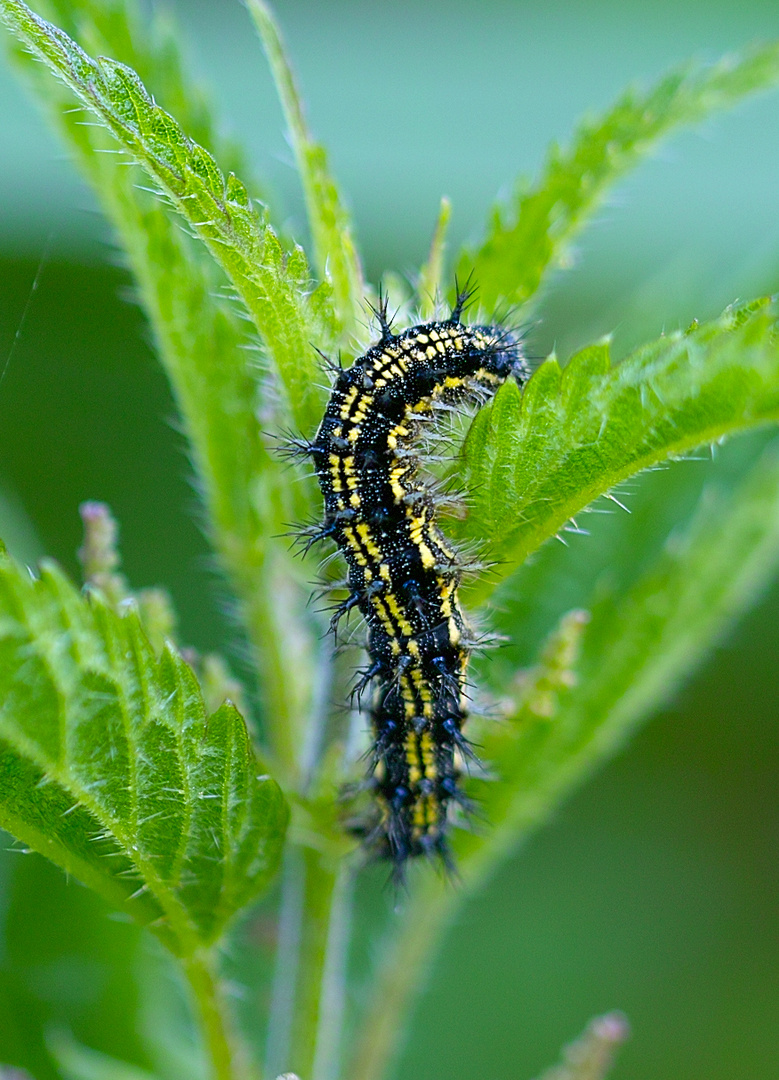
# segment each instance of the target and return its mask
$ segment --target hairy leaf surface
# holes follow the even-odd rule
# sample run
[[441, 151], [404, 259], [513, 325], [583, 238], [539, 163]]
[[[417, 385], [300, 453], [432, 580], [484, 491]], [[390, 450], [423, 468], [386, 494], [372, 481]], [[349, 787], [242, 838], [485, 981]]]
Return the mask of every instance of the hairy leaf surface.
[[[151, 12], [139, 8], [136, 0], [36, 0], [36, 11], [92, 52], [110, 56], [134, 69], [152, 92], [156, 100], [161, 100], [195, 141], [212, 149], [230, 170], [246, 170], [247, 165], [237, 145], [224, 139], [203, 89], [186, 74], [180, 50], [180, 32], [167, 12], [155, 9]], [[25, 50], [19, 47], [16, 55], [33, 59]], [[253, 180], [252, 191], [257, 195], [257, 184]], [[47, 84], [50, 94], [53, 88], [50, 80]], [[72, 106], [72, 95], [67, 98]]]
[[[299, 610], [306, 601], [305, 589], [294, 585], [301, 568], [291, 565], [286, 541], [278, 539], [288, 522], [303, 519], [308, 512], [305, 483], [290, 483], [290, 474], [274, 461], [258, 424], [258, 411], [269, 412], [268, 383], [248, 349], [253, 340], [234, 300], [225, 294], [225, 278], [205, 248], [184, 234], [178, 214], [143, 187], [141, 174], [112, 152], [113, 139], [102, 125], [84, 122], [86, 111], [73, 108], [72, 92], [20, 47], [16, 57], [97, 194], [124, 247], [181, 415], [208, 513], [210, 536], [237, 597], [258, 666], [264, 728], [278, 762], [290, 763], [301, 740], [300, 723], [310, 710], [310, 679], [289, 671], [281, 659], [310, 634], [305, 619], [294, 617], [290, 597], [297, 597]], [[45, 0], [44, 11], [99, 53], [106, 52], [140, 70], [159, 99], [173, 106], [202, 141], [217, 145], [216, 126], [199, 94], [185, 79], [170, 30], [157, 21], [143, 27], [133, 5], [116, 0], [101, 4], [91, 0]]]
[[229, 702], [207, 717], [194, 672], [170, 646], [156, 658], [132, 608], [119, 616], [96, 595], [84, 600], [53, 564], [45, 564], [39, 580], [32, 580], [3, 556], [0, 570], [0, 825], [156, 930], [170, 944], [185, 953], [216, 938], [228, 919], [265, 887], [277, 869], [287, 818], [287, 807], [276, 782], [261, 774], [241, 717]]
[[108, 57], [93, 59], [60, 29], [35, 14], [20, 0], [0, 0], [0, 12], [15, 35], [77, 95], [81, 102], [98, 117], [133, 160], [139, 162], [223, 268], [249, 312], [275, 364], [297, 425], [306, 430], [312, 429], [318, 416], [321, 393], [317, 388], [317, 367], [311, 341], [327, 346], [333, 334], [333, 317], [327, 284], [312, 292], [306, 256], [300, 246], [286, 252], [263, 211], [256, 209], [245, 187], [233, 172], [225, 177], [211, 153], [188, 136], [171, 115], [157, 105], [133, 69]]
[[542, 364], [521, 395], [513, 381], [504, 385], [492, 403], [476, 416], [465, 442], [461, 474], [467, 490], [473, 491], [471, 515], [459, 528], [461, 535], [488, 541], [499, 562], [492, 580], [504, 576], [583, 508], [627, 478], [648, 467], [724, 437], [779, 418], [779, 350], [773, 305], [766, 300], [728, 311], [717, 321], [665, 336], [639, 349], [612, 368], [607, 342], [584, 349], [562, 370], [553, 357]]
[[[734, 492], [728, 495], [712, 486], [705, 494], [695, 516], [685, 531], [672, 532], [654, 563], [623, 594], [600, 580], [590, 619], [575, 613], [565, 618], [546, 649], [540, 665], [515, 684], [517, 711], [508, 725], [487, 725], [477, 738], [502, 783], [485, 785], [486, 813], [495, 826], [493, 837], [487, 838], [483, 854], [491, 858], [490, 846], [508, 842], [544, 815], [546, 807], [558, 801], [572, 778], [591, 768], [625, 741], [637, 723], [667, 700], [736, 617], [744, 611], [770, 579], [779, 561], [779, 447], [775, 439]], [[543, 796], [538, 784], [552, 783]]]

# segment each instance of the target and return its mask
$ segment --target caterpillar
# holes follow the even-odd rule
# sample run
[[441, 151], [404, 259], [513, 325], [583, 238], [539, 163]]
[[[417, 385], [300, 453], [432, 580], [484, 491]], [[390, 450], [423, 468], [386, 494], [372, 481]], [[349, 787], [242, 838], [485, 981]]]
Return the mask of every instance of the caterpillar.
[[418, 445], [421, 435], [438, 410], [469, 402], [485, 402], [510, 375], [524, 384], [529, 374], [517, 335], [500, 326], [462, 324], [462, 312], [473, 292], [461, 291], [448, 319], [416, 325], [394, 335], [384, 299], [373, 309], [381, 328], [381, 339], [344, 371], [339, 367], [318, 433], [303, 449], [313, 460], [324, 502], [324, 522], [308, 533], [307, 545], [331, 537], [348, 565], [348, 597], [335, 608], [330, 627], [335, 631], [341, 618], [356, 607], [367, 624], [369, 666], [359, 674], [353, 692], [358, 699], [372, 683], [370, 778], [376, 801], [376, 821], [364, 830], [367, 846], [393, 862], [396, 877], [402, 879], [406, 860], [424, 854], [450, 864], [446, 830], [453, 806], [469, 805], [460, 785], [461, 759], [472, 751], [462, 729], [467, 716], [466, 676], [474, 639], [457, 597], [462, 570], [458, 556], [437, 526], [432, 490], [419, 477]]

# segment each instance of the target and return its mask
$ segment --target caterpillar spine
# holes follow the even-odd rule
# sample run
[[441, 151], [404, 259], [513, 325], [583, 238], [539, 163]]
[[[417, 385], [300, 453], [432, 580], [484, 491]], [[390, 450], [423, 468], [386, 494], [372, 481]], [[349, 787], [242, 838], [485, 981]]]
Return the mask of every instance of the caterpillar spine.
[[529, 374], [518, 337], [501, 326], [462, 324], [462, 311], [470, 293], [460, 293], [449, 319], [416, 325], [395, 335], [387, 318], [386, 300], [375, 312], [382, 327], [382, 338], [346, 370], [338, 370], [316, 439], [305, 447], [313, 459], [325, 506], [324, 523], [309, 533], [308, 544], [331, 536], [348, 563], [348, 598], [333, 611], [333, 630], [341, 617], [357, 607], [367, 623], [369, 664], [354, 684], [357, 700], [373, 684], [370, 712], [374, 740], [371, 755], [371, 776], [377, 804], [376, 821], [368, 831], [367, 845], [394, 862], [396, 876], [401, 879], [407, 859], [420, 855], [437, 856], [448, 863], [447, 828], [451, 807], [468, 804], [460, 785], [459, 760], [470, 751], [462, 729], [467, 717], [466, 678], [473, 638], [457, 597], [461, 574], [457, 556], [436, 524], [434, 498], [419, 479], [418, 443], [422, 428], [440, 408], [487, 400], [510, 375], [524, 384]]

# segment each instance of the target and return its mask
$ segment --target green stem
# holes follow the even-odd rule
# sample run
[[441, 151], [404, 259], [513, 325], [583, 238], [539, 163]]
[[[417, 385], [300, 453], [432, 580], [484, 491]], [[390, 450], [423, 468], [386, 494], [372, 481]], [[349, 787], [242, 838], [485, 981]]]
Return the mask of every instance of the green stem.
[[353, 873], [343, 860], [339, 864], [311, 848], [291, 848], [286, 858], [282, 893], [279, 943], [267, 1045], [267, 1070], [269, 1075], [292, 1071], [306, 1080], [336, 1080], [339, 1061], [353, 882]]
[[228, 551], [219, 547], [241, 603], [242, 614], [258, 671], [264, 736], [269, 749], [274, 774], [287, 790], [300, 788], [300, 748], [305, 742], [310, 713], [312, 688], [310, 674], [316, 668], [312, 653], [315, 646], [308, 635], [295, 594], [295, 584], [277, 553], [269, 551], [249, 553], [244, 547]]
[[213, 951], [202, 950], [183, 959], [183, 966], [193, 997], [203, 1041], [204, 1052], [209, 1065], [211, 1080], [238, 1080], [248, 1072], [243, 1054], [236, 1042], [231, 1027], [217, 971], [217, 965]]

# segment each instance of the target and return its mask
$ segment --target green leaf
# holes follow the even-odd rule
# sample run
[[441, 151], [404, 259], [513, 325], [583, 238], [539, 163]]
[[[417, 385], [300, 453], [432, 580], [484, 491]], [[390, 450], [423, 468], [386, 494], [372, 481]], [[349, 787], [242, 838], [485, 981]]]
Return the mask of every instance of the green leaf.
[[696, 515], [684, 531], [672, 532], [658, 558], [623, 594], [601, 585], [588, 622], [569, 616], [553, 636], [537, 668], [516, 685], [514, 716], [508, 727], [485, 729], [475, 735], [502, 783], [484, 786], [485, 812], [494, 827], [486, 838], [463, 837], [462, 847], [472, 853], [473, 863], [462, 874], [480, 873], [531, 828], [535, 827], [571, 786], [622, 745], [637, 723], [665, 702], [737, 616], [744, 611], [770, 579], [779, 562], [779, 444], [774, 441], [734, 493], [727, 495], [713, 487], [705, 491]]
[[[181, 33], [165, 11], [141, 11], [134, 0], [37, 0], [36, 9], [47, 19], [56, 23], [71, 37], [79, 40], [83, 47], [95, 53], [107, 54], [133, 68], [153, 92], [156, 100], [161, 100], [195, 140], [214, 149], [230, 170], [247, 169], [242, 154], [234, 144], [224, 141], [201, 86], [186, 77], [179, 49]], [[31, 57], [20, 47], [17, 55]]]
[[285, 115], [291, 143], [295, 153], [304, 191], [317, 269], [321, 278], [332, 282], [334, 304], [345, 336], [353, 332], [364, 294], [362, 270], [353, 240], [350, 220], [334, 180], [329, 172], [326, 150], [312, 139], [305, 117], [301, 98], [278, 25], [270, 8], [263, 0], [247, 0], [247, 6], [261, 37]]
[[288, 404], [297, 425], [304, 430], [312, 429], [318, 417], [322, 392], [317, 389], [317, 367], [311, 342], [327, 346], [332, 339], [333, 317], [326, 283], [311, 292], [309, 269], [301, 247], [285, 252], [265, 213], [255, 208], [243, 183], [232, 173], [225, 177], [210, 152], [190, 138], [171, 115], [156, 104], [133, 69], [110, 58], [92, 59], [60, 29], [37, 16], [20, 0], [0, 0], [0, 13], [14, 34], [76, 94], [82, 103], [98, 117], [133, 160], [140, 163], [226, 273], [256, 325], [286, 391]]
[[[208, 514], [210, 536], [238, 599], [259, 671], [263, 729], [277, 762], [291, 773], [302, 738], [301, 726], [310, 712], [311, 681], [300, 674], [313, 665], [303, 661], [294, 673], [283, 660], [319, 633], [302, 614], [308, 591], [298, 583], [302, 568], [293, 564], [281, 535], [289, 522], [307, 517], [306, 484], [289, 482], [289, 475], [269, 453], [257, 421], [258, 408], [268, 411], [257, 367], [250, 358], [248, 326], [224, 290], [224, 278], [207, 251], [183, 233], [179, 218], [143, 188], [138, 172], [106, 151], [114, 142], [103, 126], [83, 123], [83, 112], [72, 108], [72, 93], [20, 48], [17, 55], [49, 115], [77, 156], [77, 162], [95, 190], [124, 247], [183, 421]], [[184, 79], [170, 29], [155, 22], [143, 29], [133, 7], [123, 2], [96, 3], [91, 0], [54, 0], [45, 6], [98, 52], [108, 52], [144, 72], [159, 101], [172, 102], [203, 139], [213, 140], [215, 126], [198, 94]]]
[[627, 91], [604, 117], [583, 124], [567, 151], [553, 147], [543, 173], [535, 186], [520, 185], [508, 206], [494, 209], [484, 242], [477, 251], [465, 251], [458, 262], [458, 271], [463, 278], [472, 270], [479, 289], [479, 301], [486, 310], [493, 310], [498, 303], [524, 304], [536, 294], [547, 273], [565, 263], [569, 241], [598, 208], [607, 190], [674, 128], [699, 121], [740, 101], [746, 95], [775, 85], [779, 79], [779, 42], [772, 41], [703, 69], [686, 69], [669, 74], [647, 92]]
[[[702, 445], [779, 418], [779, 343], [775, 328], [775, 307], [766, 300], [731, 310], [710, 324], [670, 334], [636, 351], [612, 368], [606, 342], [578, 352], [563, 371], [552, 357], [540, 366], [521, 396], [515, 383], [507, 383], [489, 406], [477, 414], [466, 440], [460, 477], [473, 496], [471, 513], [465, 524], [452, 523], [452, 532], [487, 541], [499, 562], [492, 582], [508, 573], [592, 501], [635, 473]], [[482, 582], [480, 595], [484, 595], [491, 583]]]
[[229, 702], [208, 717], [192, 670], [170, 646], [156, 659], [132, 607], [120, 616], [96, 595], [82, 599], [55, 566], [46, 563], [38, 580], [32, 580], [3, 558], [0, 570], [0, 825], [160, 934], [169, 945], [186, 955], [217, 938], [228, 919], [266, 887], [278, 867], [287, 818], [287, 806], [275, 781], [261, 775], [241, 717]]

